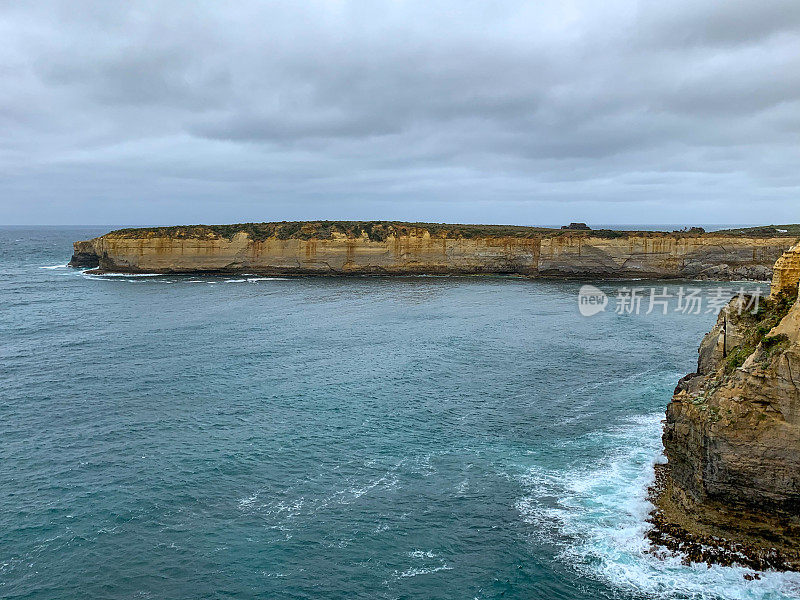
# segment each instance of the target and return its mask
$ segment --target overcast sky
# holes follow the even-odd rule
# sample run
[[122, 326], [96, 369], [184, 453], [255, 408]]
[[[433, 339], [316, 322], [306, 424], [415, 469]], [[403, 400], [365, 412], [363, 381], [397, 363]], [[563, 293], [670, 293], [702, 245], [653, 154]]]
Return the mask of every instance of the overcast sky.
[[590, 223], [800, 223], [800, 4], [799, 0], [407, 1], [360, 0], [82, 2], [0, 0], [0, 224], [164, 224], [313, 219], [384, 219], [535, 224]]

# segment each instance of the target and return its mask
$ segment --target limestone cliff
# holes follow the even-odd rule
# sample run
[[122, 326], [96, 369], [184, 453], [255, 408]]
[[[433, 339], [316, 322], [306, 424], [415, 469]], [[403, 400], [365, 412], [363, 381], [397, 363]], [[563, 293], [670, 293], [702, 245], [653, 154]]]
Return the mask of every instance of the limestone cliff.
[[800, 244], [793, 247], [782, 255], [775, 263], [772, 283], [771, 288], [771, 293], [776, 294], [781, 292], [792, 293], [798, 285], [798, 280], [800, 280]]
[[98, 267], [98, 257], [95, 248], [94, 240], [90, 240], [88, 241], [78, 241], [73, 244], [74, 250], [73, 255], [69, 263], [70, 266], [79, 267]]
[[754, 313], [751, 298], [734, 298], [720, 314], [716, 325], [701, 343], [697, 372], [681, 379], [667, 410], [663, 438], [668, 463], [659, 471], [654, 518], [656, 526], [651, 535], [654, 542], [687, 552], [692, 560], [714, 562], [734, 562], [759, 568], [800, 569], [800, 304], [796, 302], [800, 270], [797, 262], [799, 243], [776, 263], [770, 297], [762, 301]]
[[180, 273], [201, 272], [284, 274], [514, 274], [530, 276], [675, 277], [726, 279], [769, 279], [773, 262], [793, 243], [793, 238], [776, 234], [764, 236], [738, 232], [717, 234], [556, 230], [530, 227], [379, 222], [293, 222], [211, 226], [199, 226], [119, 230], [91, 240], [75, 243], [74, 266], [97, 266], [101, 271], [118, 272]]

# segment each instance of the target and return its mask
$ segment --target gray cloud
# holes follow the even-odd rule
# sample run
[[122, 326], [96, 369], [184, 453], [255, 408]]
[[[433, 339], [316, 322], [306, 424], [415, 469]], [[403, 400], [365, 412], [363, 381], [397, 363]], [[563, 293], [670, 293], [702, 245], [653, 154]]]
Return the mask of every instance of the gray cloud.
[[357, 218], [538, 223], [584, 220], [597, 223], [797, 221], [800, 180], [800, 7], [795, 0], [740, 0], [728, 2], [530, 2], [320, 0], [308, 2], [132, 2], [0, 2], [0, 82], [0, 223], [157, 223], [322, 218]]

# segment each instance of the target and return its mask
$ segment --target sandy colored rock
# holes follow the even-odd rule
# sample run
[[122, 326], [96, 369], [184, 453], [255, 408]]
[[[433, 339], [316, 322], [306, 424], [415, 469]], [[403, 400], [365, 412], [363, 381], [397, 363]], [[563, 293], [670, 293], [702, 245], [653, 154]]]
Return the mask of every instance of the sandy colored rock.
[[368, 223], [344, 230], [313, 223], [296, 223], [287, 235], [286, 225], [270, 224], [231, 226], [123, 230], [75, 244], [74, 266], [85, 266], [92, 251], [101, 270], [112, 272], [187, 273], [201, 272], [341, 275], [356, 274], [509, 274], [533, 276], [696, 278], [765, 280], [772, 276], [772, 264], [796, 240], [785, 237], [755, 237], [681, 233], [560, 231], [504, 226], [460, 226]]
[[[796, 301], [797, 281], [772, 292], [755, 314], [744, 309], [742, 299], [734, 299], [720, 314], [716, 325], [701, 343], [697, 375], [681, 381], [667, 409], [663, 440], [668, 461], [656, 498], [655, 533], [650, 537], [660, 542], [678, 539], [695, 541], [694, 549], [708, 561], [710, 556], [750, 566], [800, 570], [800, 305]], [[702, 548], [736, 548], [735, 552], [708, 553]], [[779, 276], [775, 276], [786, 282], [786, 271]], [[724, 349], [721, 341], [728, 331]]]
[[786, 293], [796, 293], [800, 282], [800, 242], [785, 253], [776, 261], [773, 271], [773, 277], [771, 287], [771, 294]]

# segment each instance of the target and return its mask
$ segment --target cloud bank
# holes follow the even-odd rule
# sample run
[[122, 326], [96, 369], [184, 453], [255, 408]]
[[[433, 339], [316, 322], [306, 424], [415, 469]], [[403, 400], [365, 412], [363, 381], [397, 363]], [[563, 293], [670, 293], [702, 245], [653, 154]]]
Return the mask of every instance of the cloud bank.
[[0, 2], [0, 181], [0, 223], [160, 224], [318, 218], [389, 219], [546, 224], [577, 220], [599, 223], [707, 223], [798, 222], [800, 215], [800, 5], [794, 0], [735, 0], [728, 2], [543, 1], [537, 2], [296, 0], [267, 2]]

